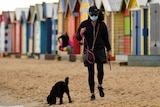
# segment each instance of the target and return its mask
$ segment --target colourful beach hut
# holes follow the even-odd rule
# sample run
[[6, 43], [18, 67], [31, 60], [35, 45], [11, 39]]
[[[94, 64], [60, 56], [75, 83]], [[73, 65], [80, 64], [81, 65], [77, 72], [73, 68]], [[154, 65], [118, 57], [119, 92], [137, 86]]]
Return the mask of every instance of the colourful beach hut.
[[72, 53], [75, 54], [79, 54], [80, 52], [80, 48], [78, 42], [78, 40], [77, 42], [75, 35], [76, 37], [76, 31], [78, 28], [80, 21], [80, 1], [78, 0], [68, 0], [68, 2], [66, 8], [65, 19], [66, 23], [67, 27], [66, 25], [66, 30], [64, 30], [68, 33], [71, 44], [73, 48], [72, 51], [73, 49]]
[[21, 43], [22, 41], [21, 45], [22, 44], [21, 48], [22, 52], [20, 53], [26, 55], [27, 53], [28, 41], [27, 28], [27, 22], [29, 10], [29, 8], [24, 8], [26, 9], [22, 9], [21, 14], [21, 24], [22, 28], [21, 37]]
[[150, 19], [149, 22], [150, 27], [149, 25], [150, 30], [149, 37], [150, 35], [149, 41], [150, 41], [149, 45], [150, 43], [149, 50], [149, 54], [152, 55], [160, 55], [160, 17], [159, 19], [160, 15], [160, 1], [158, 0], [151, 0], [149, 3], [150, 11], [149, 18]]
[[33, 40], [34, 54], [40, 54], [40, 43], [41, 29], [41, 21], [39, 15], [40, 17], [39, 13], [40, 15], [40, 9], [42, 8], [39, 8], [43, 5], [39, 4], [37, 4], [36, 3], [35, 8], [33, 16], [33, 19], [32, 17], [33, 21], [33, 25], [34, 23], [33, 30], [34, 28], [33, 36]]
[[44, 30], [46, 27], [46, 22], [44, 16], [43, 17], [44, 11], [43, 13], [44, 10], [42, 4], [36, 4], [36, 25], [35, 23], [36, 27], [37, 30], [35, 31], [38, 33], [35, 33], [36, 39], [35, 38], [36, 44], [35, 45], [36, 49], [37, 50], [35, 50], [37, 54], [41, 53], [39, 54], [45, 54], [46, 52], [46, 30]]
[[6, 55], [10, 52], [8, 51], [11, 51], [11, 44], [10, 46], [11, 39], [9, 34], [8, 36], [8, 29], [9, 17], [9, 13], [5, 11], [2, 11], [1, 22], [0, 28], [1, 26], [0, 33], [0, 47], [1, 45], [0, 50], [1, 56]]
[[64, 31], [65, 22], [64, 17], [66, 10], [66, 6], [67, 0], [59, 0], [58, 7], [58, 37], [62, 35]]
[[29, 13], [27, 25], [27, 32], [29, 39], [28, 53], [30, 55], [32, 55], [34, 52], [34, 45], [33, 41], [35, 40], [33, 40], [34, 34], [34, 25], [35, 11], [35, 6], [30, 6], [29, 9]]
[[53, 6], [53, 11], [52, 24], [52, 37], [51, 50], [53, 55], [56, 55], [58, 51], [58, 46], [56, 45], [58, 45], [57, 41], [58, 27], [57, 28], [58, 24], [58, 3], [54, 3]]
[[3, 57], [4, 51], [4, 33], [2, 33], [2, 31], [5, 32], [3, 31], [4, 27], [4, 23], [2, 15], [0, 15], [0, 57]]
[[148, 53], [148, 13], [147, 0], [129, 0], [128, 5], [127, 3], [127, 7], [131, 12], [131, 54], [134, 55], [147, 55]]
[[16, 16], [15, 25], [15, 34], [16, 42], [15, 40], [16, 44], [16, 47], [15, 45], [16, 49], [16, 53], [15, 51], [16, 54], [21, 54], [22, 43], [21, 39], [22, 39], [21, 31], [22, 33], [21, 19], [21, 15], [22, 11], [21, 13], [22, 9], [20, 8], [16, 8], [15, 12]]
[[8, 26], [9, 26], [9, 34], [11, 37], [11, 53], [15, 53], [16, 51], [14, 50], [16, 50], [15, 46], [16, 46], [15, 42], [16, 44], [15, 31], [15, 11], [9, 11], [9, 15], [10, 19], [9, 17], [10, 21], [10, 22]]

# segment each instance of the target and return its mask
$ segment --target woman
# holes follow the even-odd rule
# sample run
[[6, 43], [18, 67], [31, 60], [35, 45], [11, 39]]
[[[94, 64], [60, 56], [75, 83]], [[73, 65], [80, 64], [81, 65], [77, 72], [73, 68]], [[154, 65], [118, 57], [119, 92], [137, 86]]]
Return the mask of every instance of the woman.
[[[80, 41], [83, 39], [83, 35], [85, 39], [84, 44], [84, 54], [88, 45], [89, 49], [93, 48], [92, 47], [93, 42], [95, 35], [96, 37], [96, 32], [99, 24], [100, 26], [98, 32], [96, 41], [94, 45], [94, 49], [93, 52], [95, 56], [95, 62], [97, 63], [97, 67], [98, 75], [97, 73], [98, 83], [98, 87], [99, 93], [101, 97], [104, 97], [103, 87], [102, 86], [104, 73], [103, 64], [106, 63], [106, 55], [105, 48], [107, 49], [107, 53], [108, 57], [110, 57], [110, 53], [111, 49], [110, 44], [108, 38], [108, 34], [107, 27], [103, 21], [102, 21], [103, 19], [102, 14], [99, 9], [98, 10], [96, 6], [91, 6], [89, 9], [89, 18], [86, 20], [82, 21], [78, 29], [76, 36], [77, 40]], [[86, 62], [84, 62], [84, 64], [88, 69], [88, 81], [90, 89], [91, 95], [91, 100], [95, 100], [95, 95], [94, 90], [95, 86], [94, 75], [95, 71], [94, 70], [94, 62], [93, 64]]]

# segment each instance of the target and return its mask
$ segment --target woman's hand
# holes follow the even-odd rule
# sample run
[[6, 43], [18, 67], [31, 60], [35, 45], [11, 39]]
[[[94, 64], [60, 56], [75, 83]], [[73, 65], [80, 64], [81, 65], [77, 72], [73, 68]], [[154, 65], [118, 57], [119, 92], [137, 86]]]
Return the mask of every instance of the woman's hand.
[[81, 27], [80, 34], [84, 34], [85, 30], [86, 32], [86, 27], [83, 27], [82, 29]]

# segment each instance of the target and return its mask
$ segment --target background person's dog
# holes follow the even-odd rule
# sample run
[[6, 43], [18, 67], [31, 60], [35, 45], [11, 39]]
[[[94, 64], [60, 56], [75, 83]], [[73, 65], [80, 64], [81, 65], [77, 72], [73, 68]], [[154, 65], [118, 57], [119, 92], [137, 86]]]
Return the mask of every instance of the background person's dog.
[[69, 92], [68, 84], [69, 82], [69, 77], [67, 77], [66, 76], [65, 81], [60, 81], [55, 84], [52, 88], [49, 95], [48, 94], [47, 101], [49, 105], [56, 104], [56, 99], [57, 97], [60, 98], [60, 104], [63, 104], [63, 94], [66, 93], [68, 97], [69, 103], [73, 102], [71, 100], [71, 98]]

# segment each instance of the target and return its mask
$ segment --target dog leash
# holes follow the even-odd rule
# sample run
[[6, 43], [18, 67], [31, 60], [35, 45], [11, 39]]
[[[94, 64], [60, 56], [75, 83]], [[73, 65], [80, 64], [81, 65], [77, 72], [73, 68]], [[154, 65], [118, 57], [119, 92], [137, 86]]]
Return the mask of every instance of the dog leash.
[[93, 59], [91, 62], [89, 59], [89, 55], [87, 54], [85, 58], [86, 58], [89, 63], [92, 64], [95, 62], [95, 57], [93, 52], [95, 43], [98, 35], [100, 24], [98, 24], [97, 30], [94, 38], [91, 50], [90, 50], [86, 39], [83, 33], [81, 36], [83, 38], [84, 36], [84, 40], [85, 40], [87, 44], [87, 48], [85, 48], [86, 52], [90, 54], [91, 54], [91, 55]]

